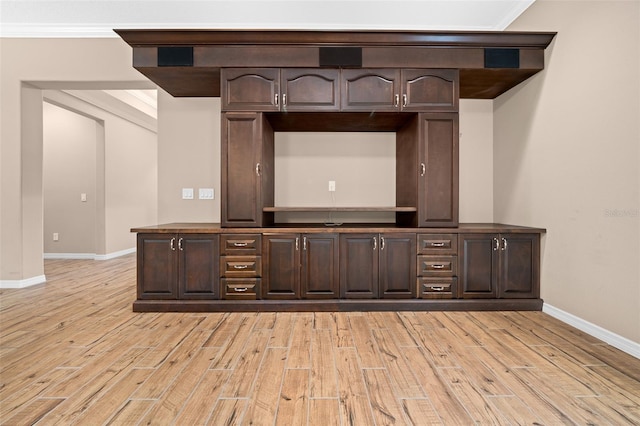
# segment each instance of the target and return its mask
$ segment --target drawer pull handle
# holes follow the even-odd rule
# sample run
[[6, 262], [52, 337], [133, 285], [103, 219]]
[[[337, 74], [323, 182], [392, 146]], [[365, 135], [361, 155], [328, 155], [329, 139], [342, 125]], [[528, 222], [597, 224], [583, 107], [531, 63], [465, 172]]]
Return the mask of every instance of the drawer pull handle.
[[236, 247], [245, 247], [249, 244], [245, 242], [235, 242], [232, 244]]
[[242, 269], [246, 269], [250, 266], [246, 265], [233, 265], [233, 268], [235, 269], [244, 270]]
[[443, 269], [447, 266], [446, 265], [440, 264], [435, 264], [430, 266], [434, 269]]
[[430, 289], [434, 291], [444, 291], [445, 287], [443, 286], [431, 286]]
[[445, 243], [443, 242], [432, 242], [431, 245], [431, 247], [444, 247], [445, 245]]
[[248, 290], [248, 288], [246, 287], [238, 287], [234, 288], [234, 291], [237, 292], [247, 292]]

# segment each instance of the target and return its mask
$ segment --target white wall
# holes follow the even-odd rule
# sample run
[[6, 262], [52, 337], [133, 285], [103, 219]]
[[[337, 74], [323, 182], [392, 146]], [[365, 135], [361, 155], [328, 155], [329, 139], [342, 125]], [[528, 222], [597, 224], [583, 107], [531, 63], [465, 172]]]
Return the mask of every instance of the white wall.
[[547, 304], [633, 341], [640, 342], [640, 151], [640, 2], [615, 1], [562, 2], [538, 0], [508, 30], [558, 31], [558, 35], [546, 52], [546, 70], [495, 100], [494, 119], [494, 212], [496, 221], [544, 227], [548, 230], [544, 243], [542, 265], [542, 296]]

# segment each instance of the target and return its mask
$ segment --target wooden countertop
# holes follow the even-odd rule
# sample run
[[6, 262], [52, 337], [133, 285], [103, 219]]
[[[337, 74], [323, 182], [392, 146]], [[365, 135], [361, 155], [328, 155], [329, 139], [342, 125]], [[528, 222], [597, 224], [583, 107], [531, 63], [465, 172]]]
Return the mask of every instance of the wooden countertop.
[[201, 233], [224, 234], [278, 233], [374, 233], [397, 232], [428, 233], [546, 233], [546, 229], [542, 228], [495, 223], [461, 223], [458, 227], [444, 228], [410, 228], [398, 227], [393, 224], [345, 224], [338, 226], [326, 226], [322, 224], [280, 224], [272, 227], [254, 228], [222, 228], [219, 223], [186, 223], [177, 222], [132, 228], [130, 232], [139, 233]]

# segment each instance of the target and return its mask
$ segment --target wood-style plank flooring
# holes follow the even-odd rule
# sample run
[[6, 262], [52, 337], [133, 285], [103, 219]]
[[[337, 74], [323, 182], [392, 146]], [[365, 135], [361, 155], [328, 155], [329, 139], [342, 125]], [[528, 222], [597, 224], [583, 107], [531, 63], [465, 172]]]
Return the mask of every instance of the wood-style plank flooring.
[[640, 424], [640, 361], [540, 312], [236, 313], [133, 313], [131, 306], [135, 298], [135, 255], [107, 261], [67, 260], [46, 261], [47, 283], [23, 290], [0, 290], [1, 339], [0, 422], [7, 425], [105, 425], [171, 424], [182, 425], [340, 425], [435, 424], [458, 425], [481, 424], [612, 424]]

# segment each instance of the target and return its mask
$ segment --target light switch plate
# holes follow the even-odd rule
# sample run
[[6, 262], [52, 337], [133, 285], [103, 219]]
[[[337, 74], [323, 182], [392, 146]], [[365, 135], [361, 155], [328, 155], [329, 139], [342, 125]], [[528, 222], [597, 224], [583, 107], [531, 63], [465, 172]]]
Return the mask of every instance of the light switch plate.
[[214, 189], [212, 188], [199, 188], [199, 199], [204, 200], [210, 200], [214, 199]]
[[182, 188], [182, 199], [186, 199], [185, 200], [194, 198], [194, 192], [193, 188]]

